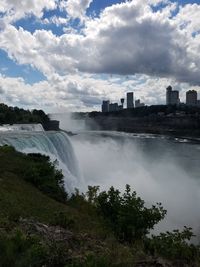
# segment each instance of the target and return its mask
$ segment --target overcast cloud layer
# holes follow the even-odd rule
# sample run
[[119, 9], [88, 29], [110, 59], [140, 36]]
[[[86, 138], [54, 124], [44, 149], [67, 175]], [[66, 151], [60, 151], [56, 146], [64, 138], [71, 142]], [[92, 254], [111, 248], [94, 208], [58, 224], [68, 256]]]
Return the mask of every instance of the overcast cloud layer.
[[[129, 90], [134, 90], [137, 96], [149, 104], [164, 103], [165, 87], [170, 83], [180, 89], [182, 94], [190, 87], [199, 90], [200, 80], [200, 4], [188, 4], [181, 7], [178, 3], [165, 0], [135, 0], [113, 5], [102, 10], [99, 16], [95, 14], [88, 16], [86, 12], [93, 0], [32, 0], [28, 1], [2, 0], [0, 4], [0, 49], [4, 50], [10, 58], [20, 65], [27, 64], [44, 74], [46, 80], [32, 85], [25, 83], [22, 78], [12, 78], [2, 73], [0, 77], [0, 93], [3, 99], [11, 104], [20, 104], [32, 107], [40, 102], [40, 106], [63, 107], [71, 109], [96, 109], [104, 98], [109, 98], [116, 101]], [[40, 29], [30, 31], [22, 27], [16, 27], [15, 23], [21, 18], [28, 20], [32, 16], [35, 21], [40, 24]], [[47, 24], [56, 25], [62, 28], [63, 33], [58, 35], [42, 26]], [[49, 11], [56, 13], [50, 17], [44, 18], [44, 14]], [[114, 75], [105, 79], [102, 74]], [[79, 21], [75, 28], [73, 21]]]

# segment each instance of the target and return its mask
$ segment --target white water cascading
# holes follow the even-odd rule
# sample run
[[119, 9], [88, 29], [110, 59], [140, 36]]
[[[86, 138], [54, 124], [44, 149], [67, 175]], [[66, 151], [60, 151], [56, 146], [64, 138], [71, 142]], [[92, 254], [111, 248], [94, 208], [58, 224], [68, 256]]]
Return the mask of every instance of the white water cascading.
[[3, 132], [11, 132], [9, 131], [15, 132], [13, 131], [22, 132], [26, 131], [31, 132], [29, 131], [34, 132], [32, 131], [37, 132], [44, 132], [43, 126], [40, 124], [15, 124], [11, 125], [7, 124], [2, 125], [4, 126], [0, 126], [0, 133]]
[[59, 165], [58, 168], [62, 170], [65, 180], [65, 187], [67, 192], [72, 192], [76, 186], [76, 188], [80, 187], [82, 183], [82, 179], [79, 168], [77, 160], [71, 143], [69, 138], [66, 133], [61, 131], [59, 132], [53, 131], [45, 132], [41, 124], [33, 124], [25, 125], [22, 124], [18, 125], [5, 125], [0, 127], [0, 145], [5, 145], [5, 144], [13, 146], [17, 150], [21, 152], [28, 153], [39, 153], [50, 156], [51, 160], [53, 161], [57, 160]]

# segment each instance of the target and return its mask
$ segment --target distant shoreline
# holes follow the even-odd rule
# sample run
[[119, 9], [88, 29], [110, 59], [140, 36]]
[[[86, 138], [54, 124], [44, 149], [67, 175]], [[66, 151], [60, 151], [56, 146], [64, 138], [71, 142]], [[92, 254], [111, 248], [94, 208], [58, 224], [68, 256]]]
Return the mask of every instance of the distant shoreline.
[[114, 131], [130, 133], [140, 133], [161, 135], [165, 135], [180, 138], [185, 138], [198, 141], [199, 140], [195, 138], [200, 138], [200, 121], [199, 117], [193, 117], [187, 116], [181, 117], [172, 117], [174, 118], [166, 117], [122, 117], [100, 116], [95, 117], [82, 119], [85, 121], [87, 128], [93, 130]]

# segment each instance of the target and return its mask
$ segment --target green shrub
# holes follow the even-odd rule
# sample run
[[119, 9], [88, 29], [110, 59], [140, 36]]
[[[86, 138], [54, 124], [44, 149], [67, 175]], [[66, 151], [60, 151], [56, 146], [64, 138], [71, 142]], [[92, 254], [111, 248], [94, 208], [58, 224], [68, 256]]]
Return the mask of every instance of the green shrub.
[[166, 213], [160, 202], [150, 208], [145, 207], [145, 202], [141, 198], [137, 196], [136, 192], [131, 192], [131, 189], [129, 185], [126, 185], [126, 189], [124, 194], [121, 194], [119, 190], [115, 190], [114, 187], [111, 187], [108, 192], [105, 191], [98, 194], [99, 188], [97, 187], [89, 187], [86, 195], [87, 195], [89, 202], [96, 206], [97, 209], [109, 223], [115, 234], [120, 241], [132, 242], [135, 240], [143, 238], [159, 221], [163, 219]]
[[1, 146], [1, 151], [6, 153], [15, 152], [16, 151], [14, 147], [10, 146], [5, 144], [6, 145]]
[[146, 241], [146, 249], [152, 253], [150, 254], [158, 255], [168, 259], [175, 260], [181, 260], [185, 261], [189, 263], [193, 263], [197, 260], [199, 260], [200, 262], [200, 248], [190, 243], [189, 242], [194, 235], [193, 236], [192, 228], [184, 227], [183, 231], [178, 230], [174, 230], [171, 232], [161, 233], [160, 235], [156, 236], [153, 235], [152, 238], [148, 238]]
[[56, 169], [56, 161], [53, 163], [51, 162], [49, 157], [39, 154], [29, 154], [24, 156], [26, 158], [26, 162], [27, 163], [22, 166], [21, 165], [15, 170], [22, 178], [31, 183], [35, 186], [40, 190], [51, 197], [61, 202], [66, 202], [68, 196], [65, 190], [64, 185], [64, 179], [63, 175], [61, 171]]

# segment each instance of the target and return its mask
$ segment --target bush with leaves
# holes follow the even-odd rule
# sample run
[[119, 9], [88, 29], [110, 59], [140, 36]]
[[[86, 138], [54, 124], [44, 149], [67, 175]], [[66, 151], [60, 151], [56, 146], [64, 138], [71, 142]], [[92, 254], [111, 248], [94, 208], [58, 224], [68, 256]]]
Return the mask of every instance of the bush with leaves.
[[147, 235], [151, 229], [153, 229], [158, 222], [163, 219], [166, 213], [160, 202], [150, 208], [145, 207], [145, 202], [141, 198], [137, 196], [136, 191], [132, 192], [130, 186], [126, 184], [126, 189], [123, 195], [119, 190], [114, 189], [114, 187], [111, 187], [108, 192], [104, 191], [105, 192], [98, 193], [100, 187], [89, 187], [87, 194], [88, 200], [96, 206], [99, 211], [103, 216], [109, 223], [115, 234], [120, 241], [131, 242], [135, 240], [140, 239]]
[[200, 248], [190, 243], [189, 242], [194, 235], [193, 236], [192, 228], [184, 227], [183, 231], [178, 230], [174, 230], [171, 232], [161, 233], [160, 235], [156, 236], [153, 235], [152, 238], [148, 238], [145, 243], [147, 251], [149, 251], [154, 255], [158, 255], [171, 260], [181, 260], [185, 261], [189, 263], [193, 263], [198, 260], [200, 260]]
[[49, 156], [45, 156], [40, 154], [29, 154], [24, 156], [26, 159], [26, 165], [22, 166], [20, 166], [16, 170], [17, 174], [18, 172], [22, 178], [29, 182], [30, 182], [40, 190], [51, 197], [61, 202], [66, 202], [68, 196], [65, 190], [64, 185], [64, 178], [62, 172], [56, 168], [57, 163], [56, 161], [52, 163]]

